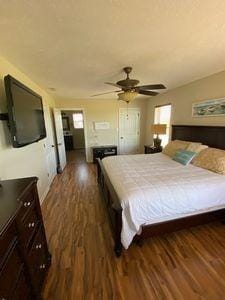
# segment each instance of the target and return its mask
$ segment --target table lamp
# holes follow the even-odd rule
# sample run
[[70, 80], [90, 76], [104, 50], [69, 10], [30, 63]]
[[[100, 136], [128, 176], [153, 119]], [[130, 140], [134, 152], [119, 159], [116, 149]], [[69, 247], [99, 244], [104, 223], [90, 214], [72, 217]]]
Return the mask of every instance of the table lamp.
[[165, 124], [153, 124], [151, 128], [152, 132], [152, 133], [157, 135], [157, 137], [153, 139], [154, 143], [154, 147], [159, 148], [161, 145], [161, 141], [162, 141], [159, 137], [159, 135], [163, 135], [166, 134], [167, 125]]

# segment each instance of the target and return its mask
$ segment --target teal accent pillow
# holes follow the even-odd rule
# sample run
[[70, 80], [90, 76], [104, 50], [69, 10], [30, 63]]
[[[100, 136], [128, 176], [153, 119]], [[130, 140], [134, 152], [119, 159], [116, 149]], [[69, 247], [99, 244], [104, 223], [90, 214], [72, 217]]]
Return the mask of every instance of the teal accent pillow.
[[185, 150], [179, 150], [174, 154], [173, 159], [174, 160], [184, 165], [188, 165], [196, 155], [198, 153], [194, 152]]

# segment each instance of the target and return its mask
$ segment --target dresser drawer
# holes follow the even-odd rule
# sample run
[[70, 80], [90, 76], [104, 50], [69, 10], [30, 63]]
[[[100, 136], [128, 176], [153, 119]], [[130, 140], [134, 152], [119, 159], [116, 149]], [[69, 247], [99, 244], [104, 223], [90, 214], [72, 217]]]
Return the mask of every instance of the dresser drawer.
[[104, 150], [104, 154], [107, 155], [115, 155], [117, 151], [116, 150], [115, 148], [108, 148]]
[[27, 192], [21, 199], [22, 205], [19, 211], [18, 216], [21, 221], [23, 221], [26, 216], [26, 215], [33, 204], [34, 204], [35, 200], [35, 194], [33, 188]]
[[96, 149], [98, 150], [93, 150], [93, 155], [96, 157], [100, 157], [104, 155], [104, 150], [102, 150]]
[[43, 255], [40, 260], [40, 261], [39, 265], [36, 266], [34, 270], [33, 277], [32, 275], [34, 288], [37, 294], [38, 293], [39, 293], [41, 289], [49, 267], [49, 261], [47, 259], [46, 255], [43, 254], [45, 253], [42, 253]]
[[16, 284], [18, 280], [18, 276], [23, 266], [22, 260], [21, 260], [16, 241], [10, 252], [0, 273], [0, 299], [12, 299], [12, 294], [16, 286]]
[[12, 226], [7, 227], [5, 231], [1, 234], [0, 239], [0, 270], [2, 267], [2, 265], [8, 254], [10, 250], [10, 249], [15, 242], [16, 240], [16, 229], [15, 222], [14, 222], [10, 225]]
[[24, 248], [28, 248], [29, 245], [31, 241], [40, 222], [38, 213], [37, 212], [35, 206], [32, 206], [29, 211], [26, 217], [22, 222], [19, 220], [18, 219], [20, 235], [20, 240]]
[[37, 292], [40, 290], [41, 286], [46, 274], [46, 272], [49, 266], [49, 259], [47, 246], [43, 227], [40, 225], [34, 238], [32, 245], [28, 254], [28, 262], [31, 275], [33, 279], [33, 284]]
[[39, 228], [35, 236], [30, 250], [28, 254], [28, 258], [29, 266], [31, 267], [32, 271], [32, 272], [36, 272], [38, 266], [41, 265], [43, 256], [45, 255], [46, 251], [45, 237], [44, 235], [42, 226], [39, 226]]
[[20, 273], [19, 276], [18, 281], [17, 281], [15, 289], [14, 288], [12, 299], [15, 300], [30, 300], [34, 299], [32, 295], [31, 296], [31, 291], [25, 275], [24, 268], [22, 268]]

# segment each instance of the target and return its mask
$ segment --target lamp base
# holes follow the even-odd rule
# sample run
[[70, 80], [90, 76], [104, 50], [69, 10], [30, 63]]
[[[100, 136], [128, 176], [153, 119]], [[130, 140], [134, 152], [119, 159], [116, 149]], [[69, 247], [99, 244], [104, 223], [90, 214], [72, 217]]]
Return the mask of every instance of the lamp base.
[[160, 148], [161, 146], [161, 142], [162, 140], [158, 138], [154, 138], [153, 141], [155, 149], [156, 148]]

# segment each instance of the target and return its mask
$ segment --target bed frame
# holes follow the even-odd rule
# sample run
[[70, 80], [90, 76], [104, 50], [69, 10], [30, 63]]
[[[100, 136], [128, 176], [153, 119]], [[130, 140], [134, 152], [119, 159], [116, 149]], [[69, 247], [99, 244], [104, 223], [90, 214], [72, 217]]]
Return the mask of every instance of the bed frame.
[[[122, 220], [122, 210], [119, 199], [114, 188], [109, 179], [102, 163], [100, 159], [98, 159], [98, 182], [102, 191], [108, 213], [115, 243], [114, 250], [117, 257], [121, 256], [122, 250], [121, 238]], [[133, 240], [135, 242], [141, 244], [142, 240], [149, 237], [179, 230], [207, 223], [216, 220], [225, 218], [225, 209], [221, 209], [215, 211], [203, 213], [177, 219], [149, 225], [143, 226], [141, 235], [136, 235]], [[225, 127], [219, 126], [204, 126], [182, 125], [172, 125], [172, 140], [178, 139], [183, 140], [196, 142], [200, 142], [214, 148], [225, 149]]]

